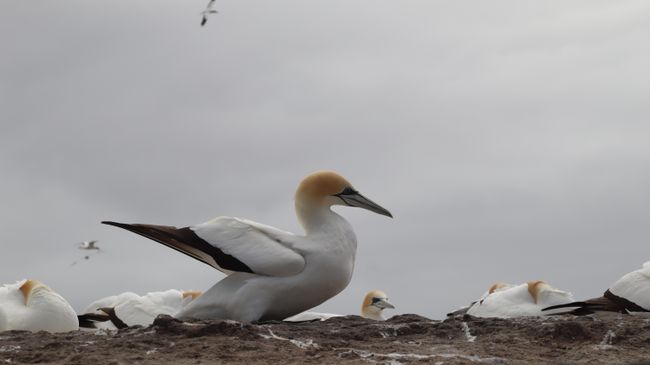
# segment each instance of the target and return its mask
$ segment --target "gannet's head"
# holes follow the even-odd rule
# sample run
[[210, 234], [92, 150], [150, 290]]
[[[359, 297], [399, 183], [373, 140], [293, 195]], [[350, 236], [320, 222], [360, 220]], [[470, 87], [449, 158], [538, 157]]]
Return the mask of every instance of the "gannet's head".
[[203, 294], [202, 293], [201, 291], [185, 291], [183, 292], [182, 293], [182, 298], [184, 299], [190, 297], [191, 299], [189, 300], [194, 300]]
[[495, 283], [489, 288], [488, 293], [489, 294], [491, 294], [502, 289], [509, 287], [511, 285], [504, 283], [499, 282]]
[[51, 289], [40, 282], [36, 280], [29, 279], [24, 281], [24, 283], [20, 286], [19, 290], [20, 290], [23, 296], [24, 300], [24, 306], [30, 306], [30, 300], [34, 294], [39, 291], [51, 291]]
[[364, 299], [362, 306], [361, 312], [361, 316], [365, 318], [377, 320], [385, 320], [382, 314], [383, 310], [387, 308], [396, 308], [389, 302], [385, 293], [379, 290], [374, 290], [367, 293]]
[[526, 284], [528, 284], [528, 291], [533, 299], [534, 303], [537, 304], [539, 299], [540, 292], [544, 289], [549, 287], [549, 286], [546, 282], [541, 280], [536, 280], [538, 281], [530, 281]]
[[296, 204], [311, 206], [318, 206], [329, 207], [333, 205], [338, 205], [358, 207], [366, 209], [385, 216], [392, 217], [390, 212], [362, 195], [344, 178], [335, 172], [329, 171], [320, 171], [307, 176], [300, 184], [295, 194]]

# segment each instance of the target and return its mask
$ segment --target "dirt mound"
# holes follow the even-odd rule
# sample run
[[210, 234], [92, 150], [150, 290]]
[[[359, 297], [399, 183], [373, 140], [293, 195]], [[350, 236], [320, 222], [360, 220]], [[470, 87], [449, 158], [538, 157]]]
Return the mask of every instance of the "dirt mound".
[[99, 331], [84, 331], [56, 334], [13, 331], [0, 333], [0, 362], [15, 364], [30, 363], [90, 364], [157, 364], [164, 363], [185, 364], [218, 363], [250, 364], [359, 363], [427, 363], [450, 364], [480, 363], [499, 364], [547, 363], [558, 364], [583, 363], [619, 363], [650, 364], [650, 317], [614, 315], [577, 317], [524, 318], [515, 320], [474, 318], [467, 316], [438, 321], [415, 315], [401, 315], [384, 322], [376, 322], [355, 316], [339, 317], [322, 322], [294, 323], [277, 322], [258, 324], [247, 324], [231, 321], [208, 321], [182, 322], [168, 316], [160, 316], [151, 327], [133, 327], [113, 332]]

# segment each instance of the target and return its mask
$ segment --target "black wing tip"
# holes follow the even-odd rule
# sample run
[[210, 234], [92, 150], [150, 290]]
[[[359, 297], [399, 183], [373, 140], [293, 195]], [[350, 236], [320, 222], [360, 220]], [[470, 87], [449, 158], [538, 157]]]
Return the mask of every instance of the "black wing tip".
[[584, 301], [580, 302], [574, 302], [563, 304], [556, 305], [547, 307], [542, 309], [542, 311], [546, 311], [551, 310], [565, 308], [574, 308], [579, 309], [598, 306], [600, 305], [598, 304], [583, 302]]

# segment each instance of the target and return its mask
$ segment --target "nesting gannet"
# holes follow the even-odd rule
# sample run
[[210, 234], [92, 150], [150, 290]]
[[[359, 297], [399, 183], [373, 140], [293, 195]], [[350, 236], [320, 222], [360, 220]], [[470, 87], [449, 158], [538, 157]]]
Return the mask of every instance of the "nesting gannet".
[[569, 303], [573, 301], [571, 293], [553, 288], [544, 281], [532, 281], [519, 285], [501, 284], [495, 284], [478, 300], [472, 303], [465, 313], [477, 317], [490, 317], [509, 318], [525, 316], [541, 316], [546, 314], [542, 312], [542, 309], [550, 305]]
[[351, 225], [343, 217], [329, 209], [334, 205], [361, 207], [380, 214], [392, 217], [388, 211], [360, 194], [346, 179], [334, 172], [322, 171], [311, 174], [300, 183], [295, 195], [295, 207], [298, 218], [306, 233], [301, 236], [248, 220], [231, 217], [218, 217], [205, 223], [183, 228], [142, 224], [129, 224], [110, 222], [103, 223], [120, 227], [149, 238], [188, 255], [221, 271], [228, 275], [177, 314], [177, 318], [208, 318], [231, 319], [245, 322], [284, 319], [318, 305], [342, 291], [350, 282], [353, 271], [357, 244], [356, 237]]
[[580, 315], [589, 314], [600, 311], [609, 312], [629, 313], [636, 312], [650, 312], [650, 261], [644, 263], [642, 268], [624, 275], [611, 286], [605, 292], [601, 297], [566, 304], [549, 306], [543, 310], [552, 313], [570, 313]]
[[381, 321], [384, 321], [383, 310], [387, 308], [395, 309], [395, 307], [388, 300], [388, 298], [385, 293], [379, 290], [375, 290], [370, 292], [365, 296], [362, 306], [361, 312], [361, 316], [365, 318], [370, 319]]
[[146, 326], [152, 324], [155, 318], [160, 314], [173, 315], [179, 311], [189, 303], [200, 296], [202, 292], [194, 291], [182, 291], [171, 289], [166, 291], [148, 293], [142, 296], [129, 292], [103, 298], [95, 301], [86, 307], [83, 314], [79, 316], [80, 326], [88, 328], [118, 329], [136, 325]]
[[204, 26], [206, 23], [209, 15], [212, 14], [218, 13], [218, 11], [211, 9], [213, 8], [216, 1], [217, 0], [209, 0], [209, 2], [204, 10], [201, 12], [202, 16], [201, 26]]
[[0, 287], [0, 318], [4, 316], [4, 319], [0, 319], [0, 330], [14, 330], [60, 332], [78, 330], [78, 322], [76, 314], [68, 302], [58, 294], [45, 285], [35, 280], [22, 280], [14, 284], [8, 284]]
[[476, 300], [467, 305], [447, 314], [447, 316], [451, 316], [462, 315], [466, 314], [470, 308], [478, 303], [480, 304], [484, 301], [486, 297], [495, 292], [507, 289], [512, 287], [514, 285], [505, 283], [497, 282], [492, 285], [484, 294]]
[[[362, 303], [361, 316], [365, 318], [382, 321], [386, 319], [383, 316], [383, 309], [390, 308], [396, 308], [389, 302], [385, 293], [379, 290], [375, 290], [367, 293]], [[284, 321], [293, 322], [303, 322], [321, 320], [326, 320], [335, 317], [341, 317], [345, 315], [326, 313], [308, 311], [307, 312], [303, 312], [288, 318]]]

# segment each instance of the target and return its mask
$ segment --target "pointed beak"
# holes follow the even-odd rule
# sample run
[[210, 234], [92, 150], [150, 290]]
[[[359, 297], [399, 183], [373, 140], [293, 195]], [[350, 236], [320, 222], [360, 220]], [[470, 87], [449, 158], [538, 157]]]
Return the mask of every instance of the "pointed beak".
[[335, 195], [345, 202], [349, 206], [357, 207], [366, 209], [379, 214], [387, 216], [393, 218], [392, 214], [389, 211], [357, 192], [351, 193], [344, 193]]
[[393, 309], [395, 308], [393, 304], [389, 302], [387, 298], [384, 298], [372, 304], [375, 306], [381, 309], [385, 309], [388, 308]]

